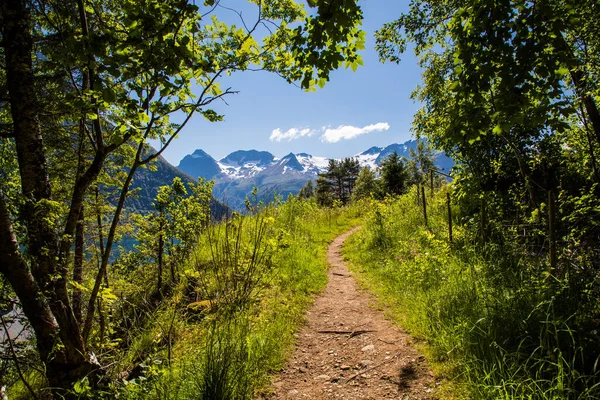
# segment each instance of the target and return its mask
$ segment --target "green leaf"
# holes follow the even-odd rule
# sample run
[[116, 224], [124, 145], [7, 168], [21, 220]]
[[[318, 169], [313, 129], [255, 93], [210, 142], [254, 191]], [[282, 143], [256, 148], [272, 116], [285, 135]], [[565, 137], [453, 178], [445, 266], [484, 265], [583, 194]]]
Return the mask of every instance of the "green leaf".
[[569, 75], [570, 72], [568, 68], [564, 67], [561, 67], [555, 71], [555, 74], [559, 76], [565, 76]]
[[148, 123], [150, 121], [150, 117], [144, 112], [140, 112], [142, 113], [138, 113], [138, 118], [141, 124], [142, 123]]
[[108, 103], [114, 103], [116, 100], [116, 95], [114, 91], [110, 87], [106, 87], [102, 89], [102, 96], [104, 101]]
[[90, 120], [96, 120], [98, 119], [98, 115], [96, 113], [92, 112], [88, 112], [87, 114], [86, 112], [86, 118]]

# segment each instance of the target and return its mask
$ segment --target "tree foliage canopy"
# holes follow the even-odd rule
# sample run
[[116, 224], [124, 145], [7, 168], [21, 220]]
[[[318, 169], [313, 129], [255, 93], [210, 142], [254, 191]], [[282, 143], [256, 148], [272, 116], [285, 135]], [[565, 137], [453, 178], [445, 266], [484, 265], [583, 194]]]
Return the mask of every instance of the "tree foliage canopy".
[[517, 0], [503, 1], [440, 1], [412, 0], [409, 11], [394, 22], [385, 25], [377, 33], [377, 46], [382, 60], [399, 61], [409, 42], [414, 44], [414, 48], [424, 69], [424, 84], [413, 95], [425, 104], [415, 117], [414, 128], [417, 134], [428, 139], [438, 148], [444, 150], [459, 163], [457, 174], [459, 193], [464, 196], [487, 192], [500, 196], [513, 216], [522, 205], [527, 213], [537, 209], [547, 200], [547, 191], [564, 191], [565, 197], [596, 192], [600, 181], [597, 162], [597, 153], [600, 146], [600, 116], [597, 106], [599, 94], [598, 79], [600, 71], [596, 54], [600, 41], [600, 25], [597, 18], [599, 4], [574, 0], [554, 0], [541, 3]]
[[360, 166], [358, 160], [354, 158], [346, 158], [341, 160], [330, 159], [326, 172], [319, 174], [316, 190], [317, 200], [321, 205], [329, 205], [338, 200], [342, 205], [350, 201], [354, 186], [359, 174]]

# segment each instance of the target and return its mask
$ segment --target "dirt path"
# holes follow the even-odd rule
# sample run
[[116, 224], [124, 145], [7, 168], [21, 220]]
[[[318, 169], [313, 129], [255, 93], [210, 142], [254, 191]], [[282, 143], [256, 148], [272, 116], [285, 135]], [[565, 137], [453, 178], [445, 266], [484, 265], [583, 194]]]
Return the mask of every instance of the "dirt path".
[[274, 392], [269, 399], [331, 399], [335, 398], [352, 399], [436, 399], [434, 392], [435, 380], [426, 365], [425, 359], [410, 346], [410, 338], [384, 317], [383, 312], [372, 308], [375, 298], [359, 288], [344, 263], [340, 252], [344, 240], [358, 229], [358, 227], [336, 238], [329, 247], [327, 256], [331, 267], [328, 273], [329, 281], [325, 290], [317, 299], [307, 314], [307, 322], [299, 333], [297, 347], [285, 369], [274, 381]]

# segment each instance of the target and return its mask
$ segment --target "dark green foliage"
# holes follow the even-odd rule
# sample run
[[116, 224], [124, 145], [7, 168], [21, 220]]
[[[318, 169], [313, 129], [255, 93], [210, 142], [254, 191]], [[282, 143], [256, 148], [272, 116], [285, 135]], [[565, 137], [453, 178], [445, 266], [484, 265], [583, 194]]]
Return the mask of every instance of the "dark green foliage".
[[395, 151], [385, 159], [381, 164], [381, 172], [382, 188], [384, 192], [393, 195], [401, 195], [407, 191], [409, 180], [409, 175], [405, 160], [399, 156]]
[[327, 171], [319, 175], [316, 191], [317, 195], [317, 199], [320, 205], [329, 205], [336, 201], [345, 204], [350, 200], [354, 186], [359, 173], [360, 167], [358, 160], [353, 158], [346, 158], [340, 161], [333, 159], [329, 160]]
[[329, 73], [342, 65], [355, 71], [363, 62], [357, 51], [365, 49], [365, 32], [358, 29], [362, 22], [362, 11], [355, 0], [311, 0], [307, 2], [310, 7], [316, 7], [317, 12], [308, 19], [306, 25], [297, 28], [293, 37], [292, 48], [295, 55], [295, 63], [291, 76], [291, 80], [301, 80], [302, 88], [309, 88], [317, 85], [322, 88], [329, 79]]
[[[573, 0], [553, 0], [541, 4], [517, 0], [499, 2], [412, 0], [409, 11], [393, 23], [385, 25], [376, 35], [381, 58], [397, 61], [409, 41], [414, 42], [417, 54], [425, 68], [424, 84], [415, 94], [425, 105], [416, 115], [414, 125], [416, 133], [454, 158], [458, 165], [455, 180], [463, 220], [479, 226], [473, 228], [485, 241], [489, 240], [511, 252], [516, 242], [530, 252], [549, 252], [550, 233], [558, 250], [557, 274], [568, 274], [570, 269], [600, 268], [595, 256], [600, 242], [598, 235], [590, 234], [600, 223], [600, 216], [589, 203], [592, 193], [598, 194], [600, 179], [596, 156], [600, 147], [600, 115], [597, 109], [599, 65], [588, 50], [600, 46], [598, 19], [589, 16], [598, 11], [598, 4]], [[555, 221], [549, 220], [548, 196], [556, 198]], [[573, 217], [579, 204], [587, 209], [585, 223]], [[528, 232], [523, 240], [517, 238], [524, 231]], [[552, 233], [547, 230], [551, 221]]]
[[[597, 338], [599, 308], [593, 298], [598, 295], [600, 205], [597, 154], [600, 147], [600, 114], [597, 106], [600, 66], [589, 50], [600, 47], [599, 20], [590, 16], [599, 11], [597, 2], [554, 0], [541, 3], [516, 0], [504, 1], [443, 1], [412, 0], [409, 12], [382, 28], [376, 35], [381, 58], [396, 61], [411, 41], [425, 69], [424, 84], [414, 94], [425, 106], [415, 115], [414, 128], [416, 133], [456, 160], [453, 202], [458, 206], [455, 213], [466, 229], [451, 255], [466, 265], [475, 264], [473, 253], [481, 253], [481, 267], [474, 272], [472, 292], [447, 286], [451, 278], [443, 278], [438, 288], [428, 282], [425, 296], [433, 299], [427, 317], [440, 332], [429, 332], [441, 342], [457, 333], [457, 339], [464, 342], [466, 362], [463, 367], [482, 397], [597, 398], [598, 375], [596, 367], [600, 354]], [[452, 328], [462, 322], [470, 331]], [[463, 244], [470, 254], [459, 252]]]
[[374, 171], [367, 167], [363, 167], [360, 171], [356, 181], [352, 195], [352, 200], [357, 201], [361, 199], [370, 198], [372, 197], [378, 199], [382, 197], [382, 190], [381, 181], [377, 179]]
[[317, 180], [315, 192], [315, 197], [317, 202], [320, 206], [324, 206], [329, 207], [333, 205], [333, 199], [332, 190], [330, 185], [328, 181], [323, 177], [319, 176]]
[[309, 180], [301, 189], [299, 193], [298, 192], [298, 197], [306, 199], [311, 198], [314, 196], [314, 188], [313, 181]]

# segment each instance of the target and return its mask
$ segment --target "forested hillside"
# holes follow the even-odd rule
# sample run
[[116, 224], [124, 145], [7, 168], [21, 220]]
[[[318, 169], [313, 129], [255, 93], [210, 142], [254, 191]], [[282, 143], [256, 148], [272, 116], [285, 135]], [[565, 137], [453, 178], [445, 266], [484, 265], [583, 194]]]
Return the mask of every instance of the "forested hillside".
[[[265, 399], [295, 396], [294, 388], [279, 397], [272, 375], [284, 369], [312, 301], [327, 284], [326, 246], [338, 235], [355, 227], [343, 251], [354, 274], [336, 272], [344, 279], [358, 279], [403, 330], [426, 356], [412, 356], [393, 373], [379, 376], [377, 369], [404, 355], [382, 353], [380, 364], [364, 359], [350, 366], [322, 341], [316, 350], [339, 376], [298, 368], [296, 374], [331, 398], [330, 385], [346, 385], [357, 398], [373, 397], [369, 382], [382, 382], [403, 395], [414, 376], [424, 376], [419, 398], [528, 399], [600, 399], [600, 175], [597, 155], [600, 148], [599, 76], [600, 5], [578, 0], [523, 1], [413, 0], [399, 18], [380, 27], [375, 36], [379, 61], [400, 63], [407, 49], [415, 50], [424, 78], [412, 95], [421, 108], [414, 117], [415, 148], [402, 158], [404, 147], [372, 148], [353, 158], [330, 158], [305, 179], [307, 153], [291, 153], [279, 160], [264, 152], [235, 152], [218, 163], [201, 150], [193, 153], [213, 173], [239, 175], [268, 165], [274, 173], [252, 181], [246, 175], [235, 184], [237, 213], [215, 203], [214, 181], [182, 175], [161, 158], [193, 117], [221, 121], [216, 105], [237, 92], [228, 78], [259, 70], [311, 92], [325, 86], [336, 68], [359, 69], [366, 41], [361, 8], [356, 0], [250, 1], [233, 9], [219, 1], [133, 0], [74, 1], [0, 0], [0, 331], [0, 397], [12, 399]], [[325, 317], [336, 329], [317, 328], [341, 343], [372, 331], [361, 326], [349, 328]], [[372, 132], [374, 125], [340, 126], [332, 144]], [[441, 151], [453, 159], [451, 172], [435, 166], [435, 158]], [[292, 128], [283, 135], [313, 136], [312, 130]], [[376, 346], [353, 349], [361, 358]], [[426, 359], [434, 371], [416, 370]], [[284, 184], [281, 177], [288, 172], [296, 178]]]
[[[150, 168], [141, 169], [135, 174], [131, 184], [131, 189], [132, 195], [128, 197], [125, 203], [126, 208], [139, 213], [145, 214], [154, 210], [153, 203], [158, 193], [159, 187], [167, 185], [171, 185], [175, 178], [179, 178], [189, 188], [196, 183], [192, 177], [184, 173], [170, 164], [160, 155]], [[214, 197], [210, 200], [210, 212], [213, 219], [218, 221], [223, 219], [231, 211], [228, 206], [216, 200]]]

